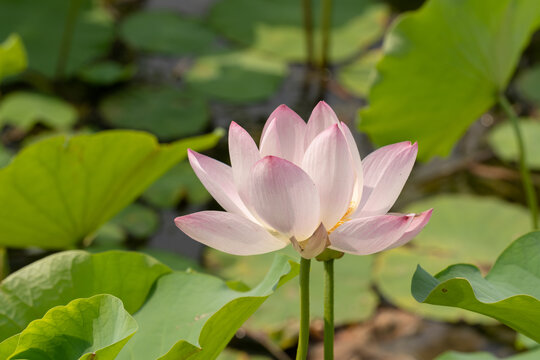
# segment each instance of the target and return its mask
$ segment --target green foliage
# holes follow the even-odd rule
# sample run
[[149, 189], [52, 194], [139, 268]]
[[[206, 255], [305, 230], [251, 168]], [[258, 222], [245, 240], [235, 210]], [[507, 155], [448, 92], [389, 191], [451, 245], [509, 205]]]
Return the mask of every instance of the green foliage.
[[430, 0], [418, 11], [402, 16], [391, 29], [384, 42], [384, 56], [377, 66], [378, 76], [370, 92], [370, 107], [361, 112], [360, 128], [367, 133], [375, 143], [381, 145], [406, 140], [419, 141], [419, 159], [426, 160], [436, 155], [445, 156], [474, 120], [491, 107], [498, 100], [498, 94], [504, 91], [517, 64], [521, 53], [540, 21], [540, 2], [533, 0], [502, 0], [494, 2], [479, 0], [456, 1], [452, 0]]
[[381, 57], [381, 52], [378, 50], [372, 50], [357, 60], [339, 69], [338, 75], [338, 79], [349, 91], [355, 95], [362, 97], [366, 96], [368, 93], [375, 76], [375, 64]]
[[265, 300], [276, 288], [297, 275], [299, 266], [287, 256], [276, 256], [272, 266], [264, 279], [257, 287], [245, 292], [233, 291], [221, 280], [211, 276], [190, 272], [177, 272], [160, 277], [144, 306], [133, 316], [141, 328], [119, 355], [118, 360], [131, 359], [170, 359], [211, 360], [216, 358], [242, 324]]
[[507, 203], [495, 198], [453, 194], [451, 195], [441, 195], [421, 201], [405, 209], [404, 213], [421, 211], [430, 208], [434, 208], [433, 216], [423, 231], [407, 246], [381, 253], [376, 262], [375, 278], [379, 289], [385, 297], [400, 307], [436, 319], [456, 321], [461, 319], [476, 322], [480, 321], [485, 322], [490, 320], [480, 315], [466, 311], [418, 304], [410, 295], [410, 283], [403, 280], [412, 278], [416, 266], [420, 264], [429, 271], [434, 271], [457, 262], [472, 262], [484, 270], [489, 269], [497, 255], [510, 243], [509, 239], [516, 238], [530, 229], [529, 218], [525, 208]]
[[[38, 1], [30, 0], [0, 0], [0, 40], [13, 32], [18, 33], [21, 37], [28, 53], [29, 67], [40, 72], [49, 77], [53, 77], [56, 73], [60, 54], [61, 43], [64, 35], [65, 25], [71, 1], [59, 0]], [[109, 48], [113, 40], [113, 31], [112, 20], [106, 15], [102, 9], [96, 8], [92, 0], [80, 0], [81, 6], [74, 29], [65, 74], [70, 75], [94, 59], [104, 54]]]
[[159, 219], [155, 211], [141, 204], [134, 203], [130, 205], [123, 210], [112, 219], [111, 223], [120, 226], [125, 232], [134, 237], [142, 239], [150, 236], [158, 229]]
[[275, 93], [287, 73], [287, 67], [285, 63], [279, 60], [266, 58], [249, 51], [239, 51], [221, 54], [204, 56], [197, 59], [192, 67], [186, 74], [187, 84], [194, 89], [212, 98], [235, 103], [258, 101], [269, 97]]
[[[518, 146], [514, 130], [511, 123], [506, 122], [497, 126], [494, 130], [490, 132], [488, 140], [490, 144], [497, 156], [506, 161], [518, 163], [519, 157], [519, 153]], [[540, 122], [529, 119], [521, 119], [519, 123], [524, 141], [527, 164], [530, 168], [540, 169], [540, 143], [538, 140], [540, 137]]]
[[70, 137], [58, 136], [43, 140], [26, 148], [6, 167], [0, 169], [0, 234], [0, 245], [16, 247], [36, 246], [44, 248], [67, 248], [79, 243], [130, 203], [155, 180], [178, 162], [186, 157], [187, 147], [202, 150], [213, 146], [221, 136], [218, 132], [211, 134], [183, 140], [167, 145], [159, 145], [154, 137], [148, 134], [130, 131], [105, 131], [92, 135], [81, 135]]
[[526, 99], [532, 102], [536, 105], [540, 105], [540, 66], [536, 65], [534, 67], [527, 69], [520, 74], [516, 80], [516, 84], [519, 91]]
[[31, 321], [41, 318], [48, 310], [56, 306], [65, 305], [74, 299], [90, 297], [99, 294], [110, 294], [121, 299], [127, 311], [132, 313], [139, 309], [144, 302], [153, 284], [157, 278], [171, 271], [168, 267], [148, 256], [139, 253], [114, 251], [97, 254], [92, 254], [82, 251], [68, 251], [53, 255], [38, 261], [14, 273], [5, 279], [0, 286], [0, 301], [3, 310], [0, 316], [0, 342], [24, 330]]
[[201, 133], [206, 127], [208, 123], [208, 108], [205, 100], [191, 92], [170, 87], [140, 86], [126, 89], [113, 94], [103, 100], [100, 105], [100, 109], [107, 121], [115, 127], [149, 131], [164, 140], [169, 140]]
[[[436, 358], [436, 360], [496, 360], [500, 358], [485, 352], [477, 353], [464, 353], [452, 352], [448, 352]], [[535, 350], [523, 353], [505, 358], [507, 360], [536, 360], [540, 355], [540, 349]]]
[[197, 54], [203, 54], [211, 52], [216, 42], [216, 37], [212, 32], [204, 27], [201, 23], [194, 19], [185, 18], [171, 12], [161, 11], [143, 11], [134, 13], [122, 22], [120, 30], [120, 35], [129, 45], [138, 50], [174, 55]]
[[21, 72], [26, 68], [27, 64], [26, 52], [19, 36], [12, 33], [4, 42], [0, 43], [0, 82], [7, 76], [15, 75]]
[[53, 129], [60, 130], [69, 130], [77, 119], [77, 111], [75, 107], [59, 98], [30, 92], [14, 92], [7, 95], [0, 104], [0, 127], [5, 124], [9, 124], [26, 132], [32, 128], [36, 123], [42, 123]]
[[1, 168], [8, 164], [10, 161], [12, 157], [12, 152], [7, 149], [0, 143], [0, 168]]
[[102, 294], [87, 298], [74, 300], [66, 305], [53, 308], [46, 313], [43, 318], [32, 322], [18, 335], [18, 344], [9, 359], [71, 359], [90, 360], [95, 359], [110, 360], [115, 359], [122, 348], [137, 330], [137, 323], [124, 308], [121, 300], [111, 295]]
[[540, 232], [532, 232], [518, 239], [513, 243], [500, 255], [490, 272], [483, 278], [478, 268], [472, 265], [462, 264], [452, 265], [433, 277], [419, 266], [413, 277], [412, 292], [417, 301], [431, 304], [462, 308], [492, 317], [522, 333], [536, 341], [540, 341], [540, 321], [538, 321], [540, 312], [540, 264], [537, 257], [540, 252]]
[[116, 62], [110, 61], [105, 61], [92, 64], [85, 67], [79, 71], [78, 76], [79, 78], [88, 83], [95, 85], [103, 85], [101, 86], [111, 85], [119, 82], [128, 80], [132, 78], [135, 72], [134, 66], [130, 65], [122, 65]]

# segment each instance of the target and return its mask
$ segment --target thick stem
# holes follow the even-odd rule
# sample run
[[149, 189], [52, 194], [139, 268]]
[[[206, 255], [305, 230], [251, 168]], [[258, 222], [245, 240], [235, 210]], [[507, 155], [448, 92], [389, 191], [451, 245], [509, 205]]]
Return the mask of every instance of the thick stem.
[[300, 269], [300, 328], [296, 360], [305, 360], [307, 356], [309, 341], [310, 311], [309, 298], [309, 290], [310, 270], [311, 260], [309, 259], [301, 258]]
[[313, 28], [312, 5], [312, 0], [302, 0], [303, 13], [304, 27], [305, 38], [306, 44], [306, 51], [307, 57], [306, 59], [307, 65], [312, 67], [314, 64], [314, 49]]
[[322, 5], [322, 17], [321, 21], [322, 41], [322, 63], [321, 65], [323, 70], [327, 68], [329, 64], [330, 52], [330, 46], [331, 36], [330, 32], [331, 28], [332, 12], [332, 0], [323, 0]]
[[61, 42], [56, 69], [56, 78], [60, 79], [64, 76], [71, 48], [74, 30], [79, 11], [81, 4], [81, 0], [69, 0], [69, 6]]
[[334, 259], [331, 259], [324, 262], [325, 277], [324, 292], [324, 360], [334, 360], [334, 286]]
[[524, 142], [521, 132], [518, 120], [518, 117], [508, 100], [503, 94], [499, 98], [499, 103], [507, 115], [512, 124], [518, 145], [519, 159], [519, 168], [523, 185], [525, 192], [528, 206], [530, 211], [533, 230], [538, 228], [538, 208], [537, 199], [534, 186], [532, 182], [529, 168], [528, 168]]

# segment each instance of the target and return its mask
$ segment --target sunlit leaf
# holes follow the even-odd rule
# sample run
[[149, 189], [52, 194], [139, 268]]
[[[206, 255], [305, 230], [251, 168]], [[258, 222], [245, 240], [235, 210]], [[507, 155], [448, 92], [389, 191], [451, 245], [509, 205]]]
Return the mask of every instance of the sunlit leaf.
[[[499, 257], [491, 270], [484, 278], [478, 268], [472, 265], [464, 264], [452, 265], [438, 274], [434, 277], [419, 266], [413, 278], [412, 287], [412, 292], [417, 301], [431, 304], [462, 308], [492, 317], [535, 340], [540, 342], [540, 269], [538, 258], [540, 251], [540, 232], [532, 232], [518, 239], [507, 248]], [[471, 241], [476, 240], [474, 236], [470, 236]]]
[[507, 203], [495, 198], [453, 194], [451, 195], [441, 195], [421, 201], [405, 209], [404, 212], [419, 212], [428, 208], [434, 208], [433, 216], [423, 231], [407, 246], [381, 253], [377, 259], [375, 269], [375, 279], [379, 289], [386, 298], [401, 308], [432, 318], [455, 321], [461, 319], [473, 322], [492, 322], [492, 320], [469, 311], [418, 304], [410, 294], [410, 280], [417, 265], [420, 264], [430, 272], [437, 271], [443, 267], [459, 262], [469, 262], [475, 264], [485, 271], [490, 268], [499, 253], [515, 238], [530, 230], [528, 211], [523, 207]]
[[419, 159], [426, 160], [436, 155], [445, 156], [470, 125], [496, 102], [500, 93], [504, 91], [523, 50], [540, 21], [540, 2], [533, 0], [502, 0], [493, 2], [482, 0], [457, 1], [453, 0], [430, 0], [419, 10], [401, 17], [392, 28], [385, 40], [383, 57], [377, 66], [378, 76], [370, 91], [370, 107], [361, 113], [360, 129], [368, 134], [374, 142], [380, 145], [406, 140], [419, 141]]
[[58, 136], [43, 140], [24, 149], [10, 164], [0, 170], [0, 245], [16, 247], [36, 246], [44, 248], [66, 248], [82, 241], [135, 199], [155, 180], [178, 162], [186, 157], [186, 148], [205, 149], [214, 145], [221, 135], [217, 133], [178, 141], [168, 145], [159, 145], [154, 137], [145, 133], [129, 131], [105, 131], [91, 135], [78, 135], [70, 138]]
[[4, 97], [0, 103], [0, 127], [5, 124], [9, 124], [24, 131], [28, 131], [37, 123], [41, 123], [53, 129], [62, 130], [68, 130], [77, 121], [77, 110], [70, 104], [59, 98], [41, 94], [28, 92], [13, 92]]
[[69, 359], [90, 360], [94, 359], [109, 360], [115, 359], [117, 354], [137, 330], [137, 323], [124, 308], [121, 300], [111, 295], [102, 294], [87, 298], [77, 299], [64, 306], [58, 306], [48, 311], [43, 318], [34, 321], [19, 335], [17, 347], [8, 359]]
[[7, 76], [15, 75], [21, 72], [26, 68], [27, 64], [26, 52], [19, 36], [14, 34], [13, 34], [0, 44], [0, 82]]
[[[503, 160], [517, 163], [519, 159], [519, 154], [516, 136], [513, 128], [511, 122], [504, 122], [491, 131], [488, 139], [491, 146], [497, 155]], [[540, 139], [540, 122], [532, 120], [522, 119], [519, 123], [525, 146], [526, 159], [529, 166], [536, 169], [540, 169], [540, 142], [537, 140]]]
[[377, 50], [374, 50], [359, 58], [358, 60], [339, 69], [338, 75], [338, 79], [349, 91], [358, 96], [363, 97], [367, 95], [375, 76], [375, 65], [381, 56], [381, 52]]
[[201, 133], [207, 127], [209, 114], [206, 101], [201, 97], [191, 92], [170, 87], [162, 87], [147, 86], [143, 87], [132, 87], [115, 93], [104, 99], [100, 105], [100, 109], [108, 123], [116, 127], [149, 131], [156, 135], [161, 139], [169, 140]]

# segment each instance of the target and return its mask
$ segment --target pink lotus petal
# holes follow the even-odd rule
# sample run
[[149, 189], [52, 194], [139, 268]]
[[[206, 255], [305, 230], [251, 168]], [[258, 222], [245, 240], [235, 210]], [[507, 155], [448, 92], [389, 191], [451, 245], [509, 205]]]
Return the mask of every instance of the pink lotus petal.
[[317, 256], [323, 252], [329, 244], [328, 236], [326, 228], [325, 228], [322, 223], [320, 225], [310, 238], [305, 240], [301, 243], [297, 242], [295, 238], [291, 238], [291, 242], [296, 251], [300, 253], [301, 256], [307, 259], [310, 259]]
[[306, 173], [301, 168], [286, 160], [272, 156], [267, 156], [260, 160], [253, 168], [250, 180], [248, 185], [249, 203], [248, 207], [254, 211], [265, 224], [283, 234], [289, 238], [293, 236], [299, 241], [309, 238], [320, 224], [320, 202], [316, 186]]
[[236, 189], [234, 182], [231, 167], [218, 161], [189, 149], [188, 152], [188, 159], [194, 171], [201, 182], [217, 202], [226, 210], [233, 213], [246, 216], [254, 220], [253, 216], [249, 212], [240, 198]]
[[386, 249], [392, 249], [403, 245], [415, 238], [423, 229], [426, 226], [430, 219], [433, 211], [433, 209], [431, 209], [416, 215], [411, 223], [405, 232], [398, 241]]
[[302, 167], [314, 182], [317, 186], [321, 201], [321, 221], [327, 229], [332, 229], [348, 210], [356, 181], [356, 176], [348, 145], [345, 137], [339, 128], [337, 123], [325, 130], [313, 140], [307, 149], [303, 160]]
[[404, 215], [400, 216], [388, 215], [376, 216], [351, 220], [346, 222], [330, 233], [331, 248], [343, 252], [359, 255], [367, 255], [382, 251], [400, 240], [409, 227], [414, 218], [414, 215]]
[[324, 101], [320, 101], [316, 106], [312, 112], [307, 124], [305, 140], [305, 147], [306, 149], [316, 136], [334, 124], [339, 123], [338, 119], [335, 113], [331, 107]]
[[254, 223], [239, 215], [226, 212], [216, 211], [204, 211], [176, 218], [175, 221], [176, 226], [193, 239], [206, 245], [216, 249], [230, 254], [239, 255], [254, 255], [261, 254], [278, 250], [286, 246], [287, 242], [277, 239], [262, 227]]
[[401, 192], [406, 181], [409, 176], [415, 161], [418, 149], [417, 144], [412, 144], [409, 142], [402, 142], [396, 144], [385, 146], [369, 154], [362, 162], [363, 167], [364, 185], [361, 203], [353, 217], [366, 217], [384, 214], [388, 212], [395, 202]]
[[244, 199], [244, 193], [246, 188], [246, 184], [249, 180], [250, 173], [253, 166], [261, 157], [258, 149], [255, 143], [247, 131], [245, 130], [235, 122], [231, 122], [229, 129], [229, 151], [233, 176], [238, 192], [241, 198]]
[[359, 205], [361, 200], [363, 189], [363, 168], [362, 163], [357, 145], [351, 132], [347, 125], [341, 121], [340, 128], [344, 135], [347, 141], [356, 174], [356, 181], [351, 200], [351, 202], [357, 206]]
[[304, 152], [304, 140], [306, 124], [297, 114], [285, 105], [280, 105], [271, 115], [266, 123], [261, 137], [260, 150], [262, 156], [266, 156], [271, 155], [280, 157], [299, 165], [302, 160]]

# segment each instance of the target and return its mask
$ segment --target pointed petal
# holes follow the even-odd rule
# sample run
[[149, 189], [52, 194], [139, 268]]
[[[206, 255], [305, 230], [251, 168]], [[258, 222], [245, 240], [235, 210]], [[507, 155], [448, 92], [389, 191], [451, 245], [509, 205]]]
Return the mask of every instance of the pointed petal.
[[305, 140], [305, 147], [306, 149], [316, 136], [334, 124], [339, 123], [338, 119], [335, 113], [331, 107], [324, 101], [320, 101], [316, 106], [312, 112], [307, 124]]
[[366, 217], [384, 214], [392, 207], [400, 193], [413, 167], [416, 157], [418, 149], [417, 144], [412, 144], [409, 142], [403, 142], [383, 147], [369, 154], [363, 161], [364, 188], [361, 203], [353, 217]]
[[241, 198], [244, 199], [244, 193], [247, 181], [248, 181], [252, 167], [261, 157], [256, 145], [249, 133], [236, 123], [232, 121], [229, 128], [229, 151], [233, 176], [238, 191]]
[[362, 163], [357, 145], [351, 132], [347, 125], [341, 121], [340, 128], [344, 135], [347, 141], [356, 174], [356, 181], [351, 201], [354, 207], [358, 206], [360, 203], [363, 190], [363, 168]]
[[322, 223], [320, 225], [310, 238], [300, 243], [293, 237], [291, 241], [295, 250], [299, 252], [301, 256], [307, 259], [310, 259], [317, 256], [323, 252], [329, 244], [328, 235], [326, 228], [325, 228]]
[[227, 253], [237, 255], [252, 255], [261, 254], [278, 250], [286, 246], [287, 243], [276, 238], [259, 225], [254, 223], [239, 215], [220, 211], [204, 211], [176, 218], [175, 221], [176, 226], [191, 238], [208, 246]]
[[311, 236], [320, 224], [320, 202], [316, 186], [306, 173], [301, 168], [286, 160], [272, 156], [267, 156], [260, 160], [253, 168], [248, 188], [249, 200], [249, 206], [265, 224], [288, 237], [294, 236], [299, 242]]
[[433, 211], [433, 208], [420, 214], [416, 214], [411, 223], [405, 232], [398, 241], [386, 249], [392, 249], [400, 246], [405, 244], [415, 238], [420, 232], [426, 226], [430, 219]]
[[253, 218], [238, 195], [234, 182], [231, 168], [225, 164], [189, 149], [188, 152], [188, 159], [194, 171], [201, 182], [217, 202], [226, 210], [233, 213]]
[[270, 155], [281, 157], [298, 165], [302, 162], [304, 151], [304, 142], [306, 123], [293, 111], [285, 105], [280, 105], [271, 115], [266, 123], [261, 137], [260, 150], [262, 157]]
[[348, 145], [344, 135], [339, 128], [338, 124], [334, 124], [316, 137], [307, 149], [303, 160], [302, 167], [314, 182], [317, 186], [321, 201], [321, 221], [327, 229], [332, 229], [345, 214], [349, 208], [354, 187], [356, 180], [355, 172]]
[[407, 230], [414, 218], [414, 215], [403, 215], [399, 216], [389, 215], [382, 215], [365, 218], [355, 219], [346, 222], [330, 233], [331, 249], [353, 254], [362, 255], [372, 254], [383, 250], [389, 247], [400, 239]]

